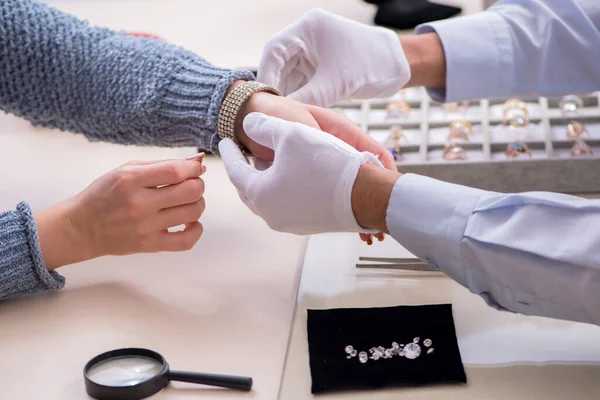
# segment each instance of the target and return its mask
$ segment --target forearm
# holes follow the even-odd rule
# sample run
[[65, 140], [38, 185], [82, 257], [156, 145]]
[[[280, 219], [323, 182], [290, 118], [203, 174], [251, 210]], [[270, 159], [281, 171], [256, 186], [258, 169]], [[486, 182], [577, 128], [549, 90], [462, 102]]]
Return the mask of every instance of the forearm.
[[201, 58], [181, 48], [157, 40], [134, 37], [102, 28], [92, 27], [80, 20], [33, 0], [16, 0], [0, 2], [0, 20], [3, 30], [0, 41], [4, 61], [0, 66], [0, 108], [26, 118], [35, 124], [83, 133], [90, 139], [129, 144], [168, 146], [196, 146], [214, 150], [217, 146], [216, 125], [219, 108], [226, 89], [237, 79], [254, 79], [250, 72], [216, 68]]
[[400, 35], [400, 40], [409, 64], [411, 72], [411, 78], [406, 87], [418, 86], [422, 86], [434, 88], [445, 88], [446, 84], [446, 62], [444, 50], [442, 43], [439, 37], [435, 32], [421, 35]]
[[27, 204], [21, 202], [15, 211], [0, 213], [0, 299], [41, 290], [58, 289], [64, 287], [64, 278], [55, 272], [48, 272], [41, 250], [35, 221]]
[[367, 197], [353, 196], [353, 208], [357, 219], [364, 227], [386, 230], [400, 243], [414, 254], [442, 271], [474, 293], [480, 295], [491, 307], [526, 314], [600, 324], [600, 316], [597, 305], [600, 301], [600, 252], [594, 230], [600, 225], [600, 202], [552, 193], [499, 194], [447, 183], [411, 174], [405, 175], [395, 181], [390, 191], [391, 176], [386, 178], [387, 171], [362, 168], [352, 193], [369, 193]]
[[[436, 22], [419, 26], [416, 31], [418, 35], [426, 36], [437, 34], [443, 47], [446, 69], [446, 88], [427, 81], [423, 82], [433, 98], [439, 101], [453, 101], [477, 98], [499, 98], [541, 95], [557, 95], [589, 92], [600, 88], [600, 69], [596, 68], [600, 61], [600, 54], [597, 50], [600, 46], [600, 11], [595, 0], [505, 0], [499, 2], [487, 11], [463, 17]], [[419, 45], [431, 57], [439, 52], [439, 47]], [[419, 44], [426, 41], [422, 38]]]

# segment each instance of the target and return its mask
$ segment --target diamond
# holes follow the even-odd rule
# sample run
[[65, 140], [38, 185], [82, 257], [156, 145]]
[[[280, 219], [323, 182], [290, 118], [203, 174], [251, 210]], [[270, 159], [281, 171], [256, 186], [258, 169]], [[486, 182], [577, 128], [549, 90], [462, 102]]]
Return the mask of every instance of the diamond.
[[357, 350], [352, 350], [352, 352], [350, 354], [351, 357], [355, 357], [357, 354]]
[[414, 343], [409, 343], [404, 347], [403, 352], [405, 353], [405, 357], [409, 359], [416, 359], [421, 353], [421, 348], [418, 344]]
[[359, 353], [359, 361], [364, 364], [365, 363], [368, 361], [368, 356], [366, 352], [363, 351]]
[[427, 350], [427, 354], [430, 354], [434, 352], [434, 348], [430, 348]]
[[399, 348], [399, 346], [397, 342], [393, 342], [392, 345], [393, 348]]
[[405, 353], [403, 349], [402, 351], [400, 351], [398, 355], [401, 357], [404, 357], [405, 355]]
[[423, 341], [423, 345], [426, 347], [430, 347], [432, 344], [432, 340], [430, 339], [426, 339]]
[[345, 347], [345, 352], [349, 354], [354, 350], [353, 346], [349, 345]]

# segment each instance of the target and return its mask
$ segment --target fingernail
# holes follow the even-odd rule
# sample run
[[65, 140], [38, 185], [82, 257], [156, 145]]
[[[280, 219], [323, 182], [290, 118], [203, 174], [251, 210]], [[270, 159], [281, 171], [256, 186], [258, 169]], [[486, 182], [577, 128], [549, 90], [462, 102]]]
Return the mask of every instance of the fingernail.
[[207, 167], [204, 165], [203, 164], [202, 169], [201, 175], [202, 175], [207, 171]]
[[203, 159], [205, 155], [205, 152], [202, 152], [198, 153], [188, 157], [186, 157], [186, 160], [190, 160], [202, 162]]

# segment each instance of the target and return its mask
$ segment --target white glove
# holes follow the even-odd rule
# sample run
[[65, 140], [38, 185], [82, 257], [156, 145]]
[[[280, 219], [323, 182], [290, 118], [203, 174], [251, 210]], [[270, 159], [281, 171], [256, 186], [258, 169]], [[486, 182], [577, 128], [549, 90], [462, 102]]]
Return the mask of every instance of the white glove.
[[277, 34], [266, 44], [258, 69], [258, 81], [268, 84], [277, 88], [285, 95], [298, 101], [323, 107], [330, 107], [345, 99], [360, 98], [389, 97], [399, 91], [410, 79], [410, 68], [397, 34], [391, 30], [358, 23], [319, 9], [314, 9]]
[[352, 189], [360, 166], [367, 162], [383, 167], [373, 154], [366, 152], [359, 152], [349, 145], [333, 136], [302, 124], [290, 122], [258, 113], [252, 113], [244, 118], [244, 129], [248, 136], [257, 143], [274, 150], [275, 156], [272, 166], [261, 172], [250, 165], [232, 140], [226, 139], [219, 142], [219, 150], [231, 181], [237, 189], [241, 199], [254, 213], [264, 219], [271, 228], [278, 231], [299, 234], [310, 234], [328, 232], [373, 232], [359, 226], [352, 211], [351, 198]]

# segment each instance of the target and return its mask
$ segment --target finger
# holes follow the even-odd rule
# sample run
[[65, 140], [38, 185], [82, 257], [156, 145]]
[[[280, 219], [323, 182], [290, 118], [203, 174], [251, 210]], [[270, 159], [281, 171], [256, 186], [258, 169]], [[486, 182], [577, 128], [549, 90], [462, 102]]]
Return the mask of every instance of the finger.
[[153, 223], [156, 228], [160, 230], [169, 228], [180, 225], [194, 222], [199, 220], [205, 210], [206, 205], [204, 197], [193, 203], [170, 208], [166, 209], [160, 210]]
[[159, 234], [157, 238], [158, 242], [156, 247], [161, 251], [186, 251], [192, 249], [203, 234], [203, 225], [199, 222], [195, 221], [186, 225], [184, 230], [176, 232], [164, 232]]
[[397, 170], [396, 164], [390, 151], [382, 145], [362, 131], [356, 124], [346, 117], [329, 110], [317, 107], [310, 107], [310, 112], [319, 124], [322, 130], [332, 135], [337, 137], [351, 146], [360, 151], [369, 152], [377, 156], [383, 165], [387, 168], [393, 170]]
[[182, 205], [194, 203], [200, 200], [204, 194], [205, 190], [205, 182], [199, 178], [192, 178], [178, 184], [165, 186], [151, 189], [151, 201], [153, 205], [160, 209], [170, 208]]
[[219, 151], [223, 161], [227, 173], [234, 186], [239, 190], [245, 190], [251, 183], [254, 176], [258, 171], [249, 165], [246, 159], [235, 142], [230, 139], [222, 139], [219, 144]]
[[202, 152], [186, 157], [186, 160], [191, 160], [195, 161], [202, 162], [205, 156], [205, 152]]
[[367, 242], [368, 240], [368, 234], [364, 233], [359, 233], [359, 235], [360, 239], [364, 242]]
[[247, 115], [244, 119], [243, 124], [244, 130], [250, 139], [262, 146], [275, 150], [276, 145], [283, 136], [287, 135], [290, 130], [289, 126], [291, 123], [275, 117], [268, 116], [264, 114], [254, 112]]
[[203, 165], [197, 161], [185, 160], [170, 160], [147, 165], [137, 166], [135, 171], [138, 176], [138, 184], [142, 187], [155, 187], [180, 183], [188, 179], [199, 177], [203, 172]]

